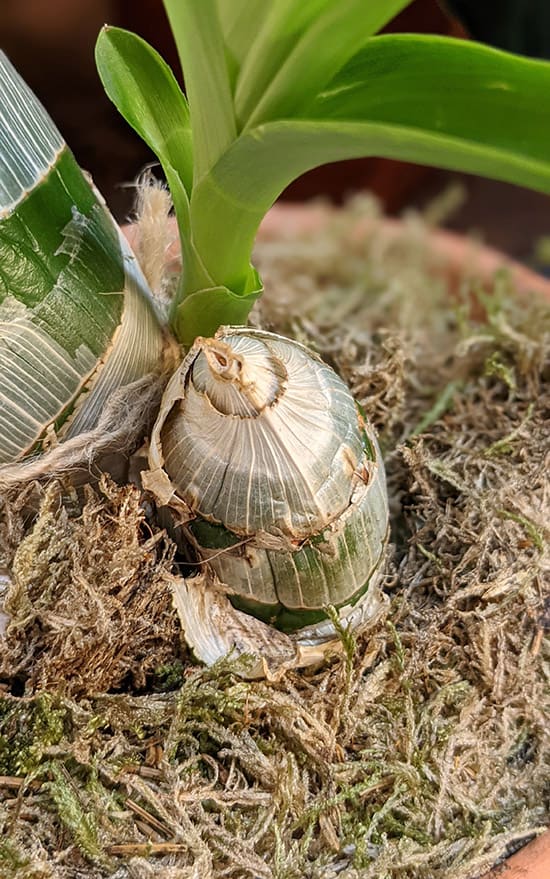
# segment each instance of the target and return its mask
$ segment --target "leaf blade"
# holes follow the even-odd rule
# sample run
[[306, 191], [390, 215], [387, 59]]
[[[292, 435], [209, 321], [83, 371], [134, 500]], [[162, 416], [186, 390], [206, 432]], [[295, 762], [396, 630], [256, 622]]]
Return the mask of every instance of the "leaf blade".
[[317, 9], [306, 21], [302, 34], [276, 73], [268, 87], [255, 106], [250, 106], [246, 123], [248, 127], [279, 118], [289, 118], [305, 107], [346, 62], [355, 54], [363, 43], [397, 14], [404, 6], [408, 5], [409, 0], [369, 0], [369, 4], [361, 0], [339, 0], [339, 2], [312, 3], [314, 7], [324, 6], [323, 10]]
[[548, 113], [544, 113], [550, 82], [550, 64], [513, 55], [484, 45], [452, 38], [423, 35], [393, 34], [370, 39], [364, 48], [337, 74], [327, 88], [308, 108], [307, 118], [325, 120], [361, 120], [401, 125], [449, 135], [543, 160], [548, 157]]
[[186, 272], [193, 284], [207, 285], [211, 280], [202, 270], [192, 244], [189, 213], [189, 203], [193, 182], [193, 153], [190, 114], [186, 99], [169, 67], [157, 52], [137, 35], [119, 28], [105, 26], [100, 33], [96, 46], [96, 61], [100, 77], [106, 92], [121, 114], [156, 154], [164, 170], [175, 208]]
[[163, 0], [175, 40], [184, 76], [192, 124], [194, 160], [194, 180], [201, 179], [236, 138], [236, 125], [234, 115], [230, 76], [216, 0]]
[[[550, 110], [547, 99], [550, 88], [550, 64], [512, 56], [490, 48], [446, 38], [402, 35], [373, 38], [369, 44], [370, 58], [362, 60], [362, 79], [357, 69], [334, 79], [326, 93], [310, 105], [309, 113], [300, 118], [269, 122], [242, 134], [194, 193], [192, 208], [196, 244], [216, 282], [230, 286], [242, 282], [259, 222], [276, 198], [291, 181], [309, 169], [331, 161], [368, 156], [382, 156], [475, 173], [550, 192]], [[223, 245], [217, 249], [217, 265], [208, 266], [208, 251], [213, 240], [220, 240], [222, 222], [225, 231]], [[401, 91], [395, 94], [394, 69], [399, 69]], [[487, 100], [479, 102], [479, 88], [486, 82]], [[473, 121], [471, 106], [477, 101], [482, 108]], [[505, 81], [510, 89], [493, 89], [491, 83]], [[391, 82], [379, 74], [384, 64]], [[438, 98], [433, 100], [434, 79]], [[471, 66], [472, 76], [463, 74]]]
[[146, 283], [124, 238], [39, 101], [4, 56], [0, 52], [0, 465], [9, 464], [34, 451], [52, 425], [64, 437], [95, 428], [113, 391], [158, 368], [164, 341]]
[[239, 72], [252, 44], [260, 29], [262, 19], [265, 14], [265, 5], [264, 0], [217, 0], [218, 13], [225, 44], [237, 74]]
[[235, 91], [235, 103], [236, 115], [241, 127], [245, 124], [279, 70], [302, 36], [306, 28], [311, 25], [315, 17], [324, 12], [330, 0], [273, 0], [268, 9], [242, 64]]
[[119, 28], [105, 26], [100, 33], [96, 45], [95, 54], [98, 71], [107, 95], [127, 121], [156, 154], [163, 165], [168, 164], [177, 169], [189, 196], [192, 188], [193, 162], [192, 142], [189, 111], [186, 100], [171, 70], [158, 53], [137, 35]]

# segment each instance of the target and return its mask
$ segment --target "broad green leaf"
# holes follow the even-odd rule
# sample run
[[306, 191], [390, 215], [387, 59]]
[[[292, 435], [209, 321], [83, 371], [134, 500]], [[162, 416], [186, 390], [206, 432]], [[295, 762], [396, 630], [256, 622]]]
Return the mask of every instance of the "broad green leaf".
[[211, 283], [209, 276], [203, 272], [193, 248], [189, 216], [189, 197], [192, 189], [193, 167], [191, 127], [187, 102], [171, 70], [158, 53], [142, 39], [134, 34], [118, 28], [106, 27], [100, 33], [96, 46], [96, 60], [99, 73], [106, 92], [121, 114], [156, 154], [164, 170], [175, 207], [186, 271], [190, 283], [203, 286]]
[[217, 5], [221, 28], [227, 52], [229, 56], [230, 69], [233, 73], [231, 78], [233, 83], [236, 78], [248, 53], [257, 37], [262, 23], [266, 15], [265, 0], [217, 0]]
[[[324, 6], [324, 10], [317, 9], [305, 22], [304, 31], [280, 67], [275, 68], [275, 74], [262, 96], [254, 92], [254, 105], [250, 101], [242, 110], [237, 102], [237, 113], [248, 127], [272, 120], [293, 117], [316, 96], [326, 84], [358, 50], [370, 36], [380, 29], [404, 7], [410, 0], [341, 0], [323, 3], [319, 0], [302, 1], [301, 5], [295, 0], [292, 4], [297, 10], [302, 6], [314, 8]], [[238, 86], [236, 96], [238, 100], [240, 90]]]
[[380, 122], [394, 124], [436, 135], [448, 136], [497, 150], [504, 155], [515, 156], [527, 166], [534, 160], [550, 162], [550, 63], [522, 58], [483, 45], [450, 38], [404, 35], [388, 35], [374, 38], [352, 59], [308, 108], [307, 119]]
[[[252, 113], [284, 62], [294, 48], [306, 28], [310, 26], [315, 18], [324, 12], [332, 0], [273, 0], [268, 6], [264, 5], [264, 14], [261, 26], [253, 36], [248, 50], [242, 64], [235, 93], [235, 104], [237, 119], [242, 126]], [[232, 0], [225, 0], [231, 4]], [[248, 6], [247, 0], [243, 4]]]
[[403, 35], [374, 37], [300, 118], [270, 122], [243, 133], [194, 192], [191, 207], [195, 243], [208, 271], [217, 282], [238, 290], [246, 277], [252, 245], [260, 220], [287, 184], [307, 170], [327, 162], [364, 156], [384, 156], [475, 173], [550, 192], [550, 64], [517, 57], [484, 46], [441, 37]]
[[184, 76], [192, 123], [194, 162], [194, 181], [200, 180], [209, 170], [234, 140], [236, 133], [230, 78], [216, 0], [163, 0], [176, 44]]
[[106, 93], [122, 115], [156, 154], [163, 165], [169, 164], [177, 171], [189, 196], [191, 191], [193, 170], [192, 141], [189, 112], [186, 100], [171, 70], [159, 54], [141, 38], [134, 34], [119, 28], [105, 26], [100, 33], [97, 41], [95, 53], [97, 68]]

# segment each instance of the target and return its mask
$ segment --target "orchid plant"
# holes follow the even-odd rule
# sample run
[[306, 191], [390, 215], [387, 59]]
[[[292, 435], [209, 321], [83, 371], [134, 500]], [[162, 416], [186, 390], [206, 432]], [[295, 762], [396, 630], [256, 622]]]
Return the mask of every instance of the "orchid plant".
[[287, 0], [164, 0], [183, 70], [187, 98], [160, 55], [140, 37], [115, 27], [105, 27], [98, 40], [95, 57], [105, 89], [122, 114], [155, 152], [165, 172], [175, 206], [183, 257], [183, 270], [171, 314], [172, 329], [185, 346], [224, 323], [243, 324], [263, 285], [249, 260], [260, 220], [287, 185], [305, 171], [327, 162], [364, 156], [385, 156], [490, 176], [550, 192], [550, 115], [547, 98], [550, 82], [550, 64], [519, 57], [479, 44], [452, 38], [411, 34], [374, 35], [407, 5], [407, 0]]

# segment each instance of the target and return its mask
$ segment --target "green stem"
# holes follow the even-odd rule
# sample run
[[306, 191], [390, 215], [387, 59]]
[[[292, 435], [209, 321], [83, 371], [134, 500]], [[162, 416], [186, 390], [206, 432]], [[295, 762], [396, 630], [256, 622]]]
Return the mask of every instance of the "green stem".
[[261, 292], [261, 282], [250, 260], [258, 228], [266, 211], [265, 205], [253, 209], [230, 198], [227, 192], [217, 186], [212, 175], [208, 175], [195, 190], [191, 199], [189, 212], [192, 241], [186, 241], [184, 267], [172, 306], [170, 321], [174, 333], [184, 346], [190, 345], [196, 335], [211, 336], [221, 324], [244, 324], [255, 301]]

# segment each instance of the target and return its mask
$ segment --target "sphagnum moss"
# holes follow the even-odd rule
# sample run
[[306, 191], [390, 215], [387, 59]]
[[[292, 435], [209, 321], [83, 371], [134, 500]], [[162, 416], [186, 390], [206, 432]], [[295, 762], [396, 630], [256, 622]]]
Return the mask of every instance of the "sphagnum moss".
[[[460, 304], [446, 304], [417, 220], [410, 219], [411, 234], [383, 247], [374, 230], [366, 241], [348, 234], [362, 208], [356, 205], [315, 238], [278, 239], [258, 251], [265, 278], [285, 295], [263, 301], [262, 321], [279, 330], [290, 330], [313, 343], [343, 374], [381, 433], [389, 474], [394, 544], [386, 585], [391, 601], [387, 617], [368, 637], [342, 634], [346, 650], [322, 669], [290, 674], [277, 684], [243, 682], [231, 660], [210, 669], [193, 668], [177, 641], [177, 619], [165, 594], [150, 675], [128, 673], [143, 659], [139, 639], [127, 641], [124, 668], [105, 662], [100, 686], [95, 668], [71, 655], [64, 695], [45, 695], [43, 689], [60, 659], [51, 626], [61, 607], [41, 607], [40, 614], [17, 616], [18, 648], [9, 635], [3, 660], [5, 687], [26, 687], [25, 699], [3, 696], [3, 776], [0, 786], [0, 876], [98, 879], [103, 876], [298, 879], [472, 879], [548, 822], [545, 793], [550, 779], [546, 727], [544, 608], [547, 570], [544, 484], [548, 346], [543, 314], [533, 302], [516, 307], [501, 278], [499, 300], [490, 304], [488, 323], [475, 324]], [[123, 617], [148, 603], [173, 570], [170, 550], [152, 518], [146, 521], [136, 490], [104, 486], [88, 496], [86, 513], [71, 508], [64, 519], [75, 545], [96, 516], [104, 538], [86, 558], [102, 573], [116, 553], [129, 588], [122, 611], [115, 582], [91, 592], [104, 627], [94, 635], [96, 655], [109, 655]], [[28, 551], [40, 530], [21, 515], [21, 504], [6, 504], [3, 521], [5, 557]], [[64, 553], [67, 590], [78, 618], [80, 558]], [[491, 358], [513, 372], [514, 386], [486, 364]], [[167, 677], [161, 666], [177, 668], [173, 692], [163, 692]], [[328, 301], [339, 302], [342, 322], [332, 320]], [[47, 515], [64, 515], [61, 494]]]
[[26, 700], [4, 697], [0, 702], [0, 775], [23, 777], [35, 771], [44, 759], [48, 749], [58, 744], [68, 733], [68, 713], [57, 696], [45, 692], [33, 698]]

